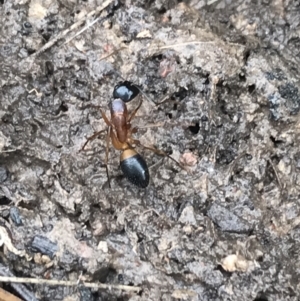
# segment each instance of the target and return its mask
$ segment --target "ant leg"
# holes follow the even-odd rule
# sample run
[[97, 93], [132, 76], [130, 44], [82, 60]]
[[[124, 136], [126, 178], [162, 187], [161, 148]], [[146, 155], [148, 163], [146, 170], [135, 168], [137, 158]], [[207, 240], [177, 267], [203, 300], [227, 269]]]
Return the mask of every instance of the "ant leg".
[[94, 133], [92, 136], [88, 137], [85, 143], [81, 149], [80, 152], [83, 151], [87, 144], [91, 141], [97, 138], [100, 134], [104, 132], [106, 130], [101, 130], [101, 131]]
[[160, 104], [151, 99], [145, 94], [147, 93], [145, 93], [140, 89], [138, 88], [140, 92], [148, 101], [152, 101], [155, 105], [159, 105]]
[[135, 127], [131, 129], [130, 128], [131, 134], [134, 134], [138, 132], [138, 128], [137, 127]]
[[141, 99], [138, 106], [137, 107], [132, 113], [127, 122], [127, 123], [131, 123], [130, 122], [135, 116], [137, 112], [140, 108], [143, 102], [143, 101], [142, 97]]
[[[83, 151], [86, 146], [88, 143], [89, 142], [97, 138], [101, 133], [105, 131], [106, 130], [102, 130], [100, 131], [93, 134], [93, 135], [88, 138], [87, 139], [85, 143], [81, 149], [80, 151]], [[99, 107], [97, 105], [97, 108], [99, 108], [101, 113], [102, 117], [107, 125], [110, 127], [112, 126], [111, 123], [106, 115], [103, 110]]]
[[182, 169], [188, 172], [190, 172], [186, 167], [181, 164], [176, 160], [168, 154], [165, 152], [154, 147], [150, 146], [146, 146], [142, 144], [141, 144], [139, 140], [134, 139], [132, 140], [134, 144], [143, 148], [146, 149], [150, 150], [156, 154], [160, 156], [163, 156], [168, 158], [174, 162]]
[[110, 139], [111, 131], [111, 127], [108, 127], [106, 139], [106, 152], [105, 161], [105, 165], [107, 176], [109, 187], [110, 188], [111, 188], [110, 181], [109, 173], [108, 168], [108, 161], [109, 151]]
[[109, 119], [106, 115], [102, 109], [100, 109], [100, 110], [102, 117], [107, 125], [110, 127], [112, 127], [112, 125]]
[[[107, 131], [106, 140], [106, 149], [105, 164], [106, 172], [108, 180], [109, 186], [109, 188], [111, 188], [110, 181], [109, 173], [108, 168], [108, 159], [109, 153], [110, 135], [111, 127], [108, 127]], [[100, 134], [104, 132], [107, 129], [103, 130], [102, 130], [94, 134], [88, 138], [83, 146], [80, 151], [83, 151], [85, 147], [88, 143], [88, 142], [93, 140], [97, 138]]]
[[108, 117], [106, 115], [101, 106], [91, 105], [86, 105], [86, 106], [82, 108], [84, 109], [90, 107], [94, 108], [95, 109], [99, 109], [101, 113], [102, 117], [107, 125], [110, 126], [112, 126], [111, 122], [110, 122]]

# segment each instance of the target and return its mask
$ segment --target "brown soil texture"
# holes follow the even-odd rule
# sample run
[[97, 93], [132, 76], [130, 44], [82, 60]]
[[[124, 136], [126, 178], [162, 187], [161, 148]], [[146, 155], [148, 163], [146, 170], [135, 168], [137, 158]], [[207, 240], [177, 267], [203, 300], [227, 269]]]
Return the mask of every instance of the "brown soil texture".
[[[145, 1], [137, 0], [112, 1], [108, 7], [88, 18], [84, 17], [102, 5], [102, 0], [1, 0], [0, 5], [0, 197], [1, 275], [13, 275], [21, 277], [78, 281], [77, 287], [25, 284], [20, 291], [6, 283], [1, 286], [24, 300], [63, 301], [141, 300], [261, 301], [300, 300], [300, 174], [299, 122], [300, 100], [299, 64], [300, 60], [300, 1], [238, 0]], [[139, 130], [134, 135], [141, 143], [162, 150], [184, 165], [184, 170], [173, 161], [138, 146], [137, 151], [145, 158], [150, 170], [150, 185], [144, 189], [136, 187], [125, 178], [120, 169], [120, 151], [110, 148], [108, 165], [110, 188], [105, 166], [106, 137], [104, 132], [80, 151], [88, 136], [108, 128], [100, 113], [99, 106], [110, 116], [109, 107], [115, 84], [128, 79], [143, 90], [143, 104], [131, 124]], [[81, 281], [140, 287], [140, 293], [119, 289], [91, 289], [80, 285]], [[42, 47], [57, 37], [81, 18], [85, 18], [85, 22], [42, 51]], [[130, 111], [139, 104], [136, 99], [127, 104]]]

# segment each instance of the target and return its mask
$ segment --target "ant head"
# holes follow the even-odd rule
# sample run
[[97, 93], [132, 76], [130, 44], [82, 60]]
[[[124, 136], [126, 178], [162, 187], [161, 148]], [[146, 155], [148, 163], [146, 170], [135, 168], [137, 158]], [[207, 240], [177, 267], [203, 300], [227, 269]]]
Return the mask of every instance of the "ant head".
[[135, 98], [139, 93], [140, 91], [137, 86], [128, 81], [122, 81], [124, 82], [120, 82], [114, 87], [113, 96], [114, 99], [119, 98], [124, 102], [129, 102]]

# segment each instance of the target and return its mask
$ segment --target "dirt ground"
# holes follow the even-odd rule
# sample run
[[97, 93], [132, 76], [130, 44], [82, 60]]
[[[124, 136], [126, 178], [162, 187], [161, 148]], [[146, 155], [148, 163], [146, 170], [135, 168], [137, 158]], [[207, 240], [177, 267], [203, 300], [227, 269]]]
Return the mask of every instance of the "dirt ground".
[[[275, 301], [300, 300], [300, 175], [299, 122], [300, 2], [295, 0], [210, 1], [140, 0], [112, 1], [108, 7], [88, 19], [84, 16], [100, 7], [104, 0], [1, 0], [0, 5], [0, 115], [0, 198], [1, 275], [101, 283], [126, 286], [107, 289], [87, 288], [81, 285], [67, 287], [30, 284], [26, 286], [3, 284], [3, 288], [24, 300], [69, 301], [130, 300], [188, 300]], [[137, 188], [125, 179], [119, 167], [120, 152], [111, 148], [108, 166], [112, 184], [109, 188], [104, 162], [106, 141], [103, 135], [88, 144], [85, 151], [79, 152], [88, 136], [107, 127], [95, 105], [108, 112], [114, 86], [125, 78], [139, 85], [146, 95], [141, 108], [131, 123], [140, 129], [135, 135], [142, 143], [162, 149], [184, 165], [189, 172], [180, 168], [171, 160], [138, 148], [150, 167], [150, 185], [145, 189]], [[38, 50], [82, 18], [87, 20], [43, 51]], [[137, 99], [127, 104], [130, 111], [137, 106]], [[139, 287], [139, 292], [130, 291], [127, 287]]]

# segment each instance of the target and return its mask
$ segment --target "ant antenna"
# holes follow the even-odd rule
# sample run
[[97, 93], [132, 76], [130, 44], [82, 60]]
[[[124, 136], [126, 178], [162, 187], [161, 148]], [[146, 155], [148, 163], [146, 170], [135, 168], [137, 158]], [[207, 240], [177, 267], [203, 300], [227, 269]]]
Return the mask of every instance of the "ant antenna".
[[149, 98], [145, 92], [138, 86], [134, 84], [132, 85], [135, 86], [140, 92], [148, 101], [151, 101], [156, 105], [160, 104], [158, 103], [157, 103], [153, 100]]

